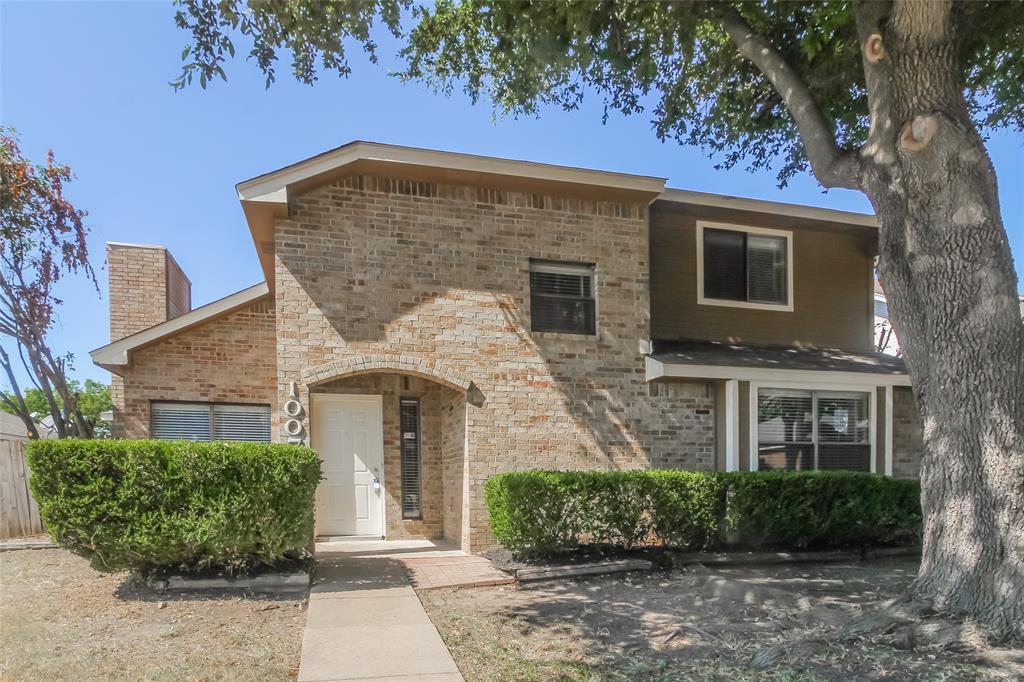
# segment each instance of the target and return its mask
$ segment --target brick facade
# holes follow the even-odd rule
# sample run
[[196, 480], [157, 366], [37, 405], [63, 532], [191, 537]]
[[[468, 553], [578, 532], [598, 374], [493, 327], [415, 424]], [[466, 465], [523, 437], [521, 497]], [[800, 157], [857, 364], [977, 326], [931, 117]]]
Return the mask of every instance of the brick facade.
[[111, 243], [107, 245], [107, 256], [110, 306], [110, 336], [114, 341], [167, 320], [167, 258], [165, 248]]
[[131, 365], [112, 384], [112, 398], [114, 405], [114, 437], [145, 438], [150, 436], [150, 405], [152, 401], [171, 400], [205, 402], [218, 402], [271, 405], [271, 425], [276, 429], [279, 412], [277, 408], [274, 311], [269, 298], [142, 349], [133, 354]]
[[911, 388], [895, 388], [893, 392], [893, 477], [898, 478], [919, 479], [921, 458], [923, 453], [923, 426]]
[[[289, 219], [278, 222], [275, 235], [278, 372], [279, 400], [290, 381], [297, 381], [307, 403], [303, 372], [315, 366], [351, 367], [361, 357], [385, 355], [437, 361], [469, 379], [482, 398], [480, 406], [465, 404], [465, 454], [460, 468], [456, 435], [450, 435], [442, 506], [450, 508], [465, 499], [461, 515], [447, 514], [441, 522], [450, 537], [460, 530], [463, 543], [477, 551], [493, 543], [487, 528], [481, 485], [492, 473], [523, 468], [641, 468], [660, 462], [692, 468], [713, 465], [713, 432], [672, 439], [674, 429], [688, 428], [690, 421], [713, 423], [710, 393], [701, 385], [693, 395], [650, 395], [639, 345], [649, 330], [647, 206], [355, 175], [294, 198]], [[530, 332], [529, 262], [531, 258], [596, 265], [598, 323], [596, 336]]]
[[[694, 470], [723, 468], [724, 402], [721, 382], [672, 379], [647, 382], [641, 342], [651, 338], [649, 207], [643, 198], [625, 204], [562, 194], [538, 194], [471, 185], [423, 182], [368, 175], [351, 175], [289, 197], [288, 216], [274, 225], [272, 293], [261, 300], [134, 351], [112, 384], [115, 436], [149, 437], [151, 402], [162, 400], [270, 404], [274, 440], [287, 441], [281, 409], [294, 382], [305, 410], [301, 416], [308, 444], [313, 395], [320, 393], [381, 395], [383, 402], [385, 517], [388, 538], [444, 537], [476, 552], [493, 546], [483, 501], [483, 482], [494, 473], [527, 468], [588, 469], [680, 468]], [[162, 248], [110, 245], [111, 334], [114, 340], [161, 322], [187, 308], [187, 280]], [[530, 331], [530, 259], [594, 265], [598, 332], [592, 336]], [[418, 398], [421, 416], [422, 518], [402, 518], [399, 407], [401, 398]], [[915, 478], [919, 471], [921, 427], [909, 389], [894, 391], [894, 476]], [[738, 410], [740, 467], [748, 467], [748, 384], [741, 381]], [[168, 288], [168, 276], [180, 283]]]
[[[457, 495], [450, 509], [455, 490], [449, 485], [445, 470], [449, 465], [448, 458], [453, 454], [446, 451], [446, 445], [455, 449], [446, 438], [446, 429], [451, 427], [450, 415], [464, 404], [464, 396], [452, 389], [422, 378], [388, 373], [358, 375], [318, 385], [311, 389], [311, 393], [382, 395], [384, 447], [385, 534], [392, 539], [420, 538], [440, 538], [448, 534], [456, 543], [461, 539], [459, 533], [446, 534], [447, 525], [456, 523], [461, 509], [461, 495]], [[420, 406], [421, 518], [403, 519], [401, 500], [401, 465], [399, 409], [400, 399], [418, 399]], [[463, 450], [461, 441], [453, 455], [461, 462]], [[456, 521], [448, 519], [454, 513]]]

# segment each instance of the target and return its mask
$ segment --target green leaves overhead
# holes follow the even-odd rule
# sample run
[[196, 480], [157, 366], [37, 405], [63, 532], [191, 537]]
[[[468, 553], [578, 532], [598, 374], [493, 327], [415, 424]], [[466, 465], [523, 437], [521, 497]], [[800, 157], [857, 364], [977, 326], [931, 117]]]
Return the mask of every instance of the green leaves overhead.
[[[373, 37], [382, 31], [401, 40], [399, 78], [424, 82], [444, 96], [462, 89], [474, 101], [489, 101], [499, 115], [537, 115], [545, 105], [576, 109], [588, 95], [602, 98], [605, 118], [612, 112], [647, 115], [659, 138], [705, 147], [727, 168], [744, 162], [749, 168], [776, 167], [782, 184], [806, 165], [797, 132], [780, 96], [756, 67], [740, 56], [718, 23], [719, 4], [708, 2], [656, 2], [637, 0], [572, 1], [568, 0], [530, 1], [443, 0], [418, 5], [408, 0], [373, 0], [322, 2], [315, 0], [269, 0], [244, 4], [234, 0], [179, 0], [178, 25], [193, 34], [176, 87], [184, 87], [197, 73], [202, 86], [215, 77], [225, 78], [224, 63], [234, 52], [235, 38], [251, 43], [250, 56], [272, 84], [279, 53], [291, 54], [293, 76], [311, 85], [322, 71], [351, 72], [346, 50], [355, 45], [376, 61], [378, 45]], [[858, 147], [866, 137], [868, 109], [852, 2], [734, 2], [754, 31], [766, 37], [805, 82], [834, 129], [840, 147]], [[974, 10], [975, 29], [965, 40], [968, 97], [980, 125], [1024, 127], [1024, 2], [978, 2]]]

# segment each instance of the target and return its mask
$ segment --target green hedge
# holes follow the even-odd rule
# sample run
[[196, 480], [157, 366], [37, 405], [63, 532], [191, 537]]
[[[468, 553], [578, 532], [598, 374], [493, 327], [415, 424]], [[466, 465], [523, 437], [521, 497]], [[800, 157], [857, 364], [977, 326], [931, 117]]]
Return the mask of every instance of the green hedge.
[[303, 549], [312, 538], [315, 490], [321, 477], [320, 460], [312, 449], [290, 445], [236, 442], [200, 442], [149, 440], [68, 440], [37, 440], [28, 444], [27, 459], [31, 469], [30, 486], [45, 524], [56, 543], [88, 558], [97, 569], [111, 571], [130, 569], [144, 575], [161, 568], [200, 569], [216, 565], [240, 569], [273, 562]]
[[919, 483], [854, 472], [697, 472], [658, 470], [628, 471], [543, 471], [533, 470], [496, 475], [485, 482], [485, 497], [493, 534], [505, 547], [517, 554], [542, 554], [569, 551], [581, 544], [609, 545], [628, 548], [641, 544], [700, 550], [727, 548], [758, 549], [762, 548], [799, 549], [912, 543], [919, 539], [921, 518]]

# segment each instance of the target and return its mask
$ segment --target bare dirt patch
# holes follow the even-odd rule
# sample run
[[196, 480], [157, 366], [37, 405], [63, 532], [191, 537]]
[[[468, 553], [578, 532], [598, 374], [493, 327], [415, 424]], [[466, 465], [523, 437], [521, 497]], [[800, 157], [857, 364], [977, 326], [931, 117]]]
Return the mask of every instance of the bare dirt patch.
[[423, 591], [419, 596], [468, 680], [821, 680], [947, 680], [1020, 679], [1024, 674], [1024, 652], [976, 647], [924, 647], [910, 650], [893, 647], [891, 632], [859, 635], [851, 625], [868, 621], [876, 603], [904, 591], [916, 573], [916, 562], [894, 560], [883, 562], [705, 569], [633, 574], [536, 584], [532, 586]]
[[197, 593], [160, 595], [129, 585], [126, 574], [105, 574], [94, 571], [85, 560], [61, 549], [11, 551], [0, 553], [0, 680], [287, 680], [296, 677], [305, 618], [305, 597], [264, 595], [219, 596]]

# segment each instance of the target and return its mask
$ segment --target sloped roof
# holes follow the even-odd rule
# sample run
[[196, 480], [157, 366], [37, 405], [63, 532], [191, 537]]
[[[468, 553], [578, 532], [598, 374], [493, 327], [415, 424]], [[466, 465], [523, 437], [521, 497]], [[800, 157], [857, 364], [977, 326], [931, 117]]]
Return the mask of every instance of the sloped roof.
[[90, 356], [94, 363], [116, 374], [118, 368], [128, 365], [130, 361], [130, 354], [134, 351], [165, 339], [245, 307], [269, 295], [270, 291], [266, 281], [194, 309], [186, 313], [133, 334], [91, 351]]
[[813, 373], [827, 373], [853, 380], [862, 375], [867, 383], [891, 383], [897, 385], [909, 385], [905, 363], [901, 358], [875, 352], [859, 352], [836, 349], [758, 345], [696, 340], [655, 341], [649, 358], [665, 367], [674, 367], [660, 376], [686, 376], [728, 379], [732, 378], [756, 380], [772, 376], [772, 372], [798, 373], [805, 378], [813, 377]]

